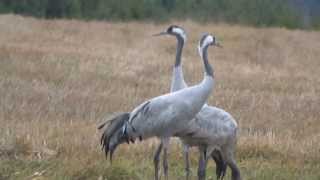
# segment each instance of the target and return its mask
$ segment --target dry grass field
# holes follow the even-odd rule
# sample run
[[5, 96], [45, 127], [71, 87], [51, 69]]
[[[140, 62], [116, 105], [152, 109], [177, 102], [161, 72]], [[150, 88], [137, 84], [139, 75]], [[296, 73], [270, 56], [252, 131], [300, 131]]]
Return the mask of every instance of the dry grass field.
[[[0, 180], [32, 179], [43, 180], [84, 180], [89, 179], [128, 180], [144, 180], [153, 178], [152, 156], [158, 142], [153, 139], [133, 145], [122, 145], [116, 153], [113, 165], [106, 161], [99, 145], [99, 133], [96, 128], [103, 119], [117, 112], [128, 111], [145, 100], [169, 91], [170, 82], [175, 50], [175, 39], [167, 37], [155, 38], [150, 35], [166, 29], [169, 24], [157, 24], [136, 22], [120, 23], [67, 20], [42, 20], [12, 15], [0, 15]], [[199, 37], [202, 32], [215, 33], [220, 39], [223, 49], [209, 48], [210, 63], [215, 67], [216, 85], [208, 103], [225, 109], [234, 116], [240, 127], [237, 154], [237, 158], [244, 180], [320, 180], [320, 32], [296, 30], [288, 30], [280, 28], [254, 28], [235, 25], [219, 24], [200, 24], [190, 21], [173, 22], [186, 28], [189, 36], [183, 55], [184, 70], [187, 82], [193, 84], [201, 81], [203, 67], [196, 50]], [[183, 179], [184, 173], [182, 154], [179, 144], [174, 141], [170, 150], [169, 175], [172, 179]], [[197, 150], [193, 150], [191, 159], [194, 179], [196, 178]], [[214, 164], [210, 161], [208, 168], [208, 179], [215, 179]]]

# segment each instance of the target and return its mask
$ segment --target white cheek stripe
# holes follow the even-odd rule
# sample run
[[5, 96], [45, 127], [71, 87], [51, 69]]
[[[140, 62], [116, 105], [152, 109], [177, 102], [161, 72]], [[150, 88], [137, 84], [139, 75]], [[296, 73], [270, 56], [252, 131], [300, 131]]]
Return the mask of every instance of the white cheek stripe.
[[206, 46], [213, 42], [213, 38], [210, 34], [209, 36], [207, 36], [203, 43], [203, 46], [202, 47]]
[[184, 40], [185, 42], [187, 39], [186, 34], [185, 33], [182, 29], [178, 28], [173, 28], [173, 32], [174, 32], [180, 35]]
[[199, 55], [202, 57], [200, 58], [204, 58], [202, 56], [203, 47], [204, 47], [213, 42], [213, 38], [210, 34], [209, 37], [208, 35], [204, 41], [202, 46], [201, 46], [199, 41], [198, 49]]

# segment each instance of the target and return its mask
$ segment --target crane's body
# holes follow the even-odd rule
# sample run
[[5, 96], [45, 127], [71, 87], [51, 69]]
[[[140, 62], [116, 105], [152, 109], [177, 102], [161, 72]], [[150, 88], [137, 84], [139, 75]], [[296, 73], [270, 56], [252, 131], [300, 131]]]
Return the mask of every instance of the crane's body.
[[[180, 137], [185, 146], [186, 167], [187, 173], [189, 170], [188, 148], [192, 146], [197, 146], [200, 150], [199, 171], [204, 172], [207, 157], [203, 157], [204, 152], [211, 154], [217, 164], [217, 174], [218, 178], [223, 177], [225, 170], [225, 165], [224, 160], [229, 161], [228, 156], [232, 156], [236, 140], [236, 133], [237, 125], [230, 114], [221, 109], [209, 106], [205, 104], [214, 83], [213, 71], [207, 60], [207, 49], [209, 45], [216, 45], [215, 38], [209, 35], [202, 36], [199, 46], [199, 53], [204, 62], [205, 72], [204, 80], [196, 86], [188, 87], [184, 80], [181, 64], [181, 57], [183, 45], [186, 38], [184, 31], [174, 26], [170, 26], [167, 31], [159, 34], [166, 34], [170, 33], [176, 35], [178, 42], [176, 60], [173, 72], [171, 87], [171, 93], [167, 94], [148, 100], [136, 107], [133, 111], [121, 114], [110, 121], [110, 125], [105, 130], [101, 138], [101, 143], [107, 155], [110, 150], [110, 161], [114, 151], [118, 145], [126, 141], [133, 141], [138, 137], [140, 140], [155, 136], [161, 139], [161, 143], [157, 150], [154, 158], [155, 168], [155, 179], [158, 180], [159, 156], [163, 148], [164, 151], [163, 162], [165, 178], [168, 179], [167, 151], [169, 138], [173, 136]], [[199, 179], [206, 177], [198, 173]], [[106, 123], [98, 127], [100, 129], [104, 127]]]
[[[142, 103], [129, 113], [125, 113], [120, 117], [115, 119], [111, 122], [112, 128], [107, 128], [104, 132], [101, 138], [101, 143], [107, 155], [110, 150], [110, 159], [112, 159], [112, 154], [118, 145], [125, 141], [130, 142], [130, 141], [134, 142], [136, 138], [145, 139], [152, 137], [157, 137], [161, 139], [161, 149], [164, 148], [164, 157], [165, 179], [168, 180], [167, 168], [168, 170], [167, 161], [167, 151], [170, 137], [174, 136], [183, 130], [188, 128], [187, 126], [190, 121], [193, 120], [196, 115], [201, 109], [207, 100], [213, 88], [214, 82], [213, 70], [207, 59], [206, 53], [203, 54], [206, 56], [202, 56], [205, 72], [204, 77], [202, 82], [194, 86], [181, 89], [171, 93], [166, 94], [153, 98]], [[205, 40], [201, 47], [203, 52], [206, 52], [209, 46], [215, 45], [214, 37], [208, 35], [204, 36]], [[166, 33], [175, 33], [176, 28], [170, 27]], [[158, 167], [155, 168], [156, 179], [158, 179]], [[122, 135], [120, 132], [120, 126], [122, 126]], [[103, 124], [100, 128], [104, 128]]]
[[205, 105], [201, 110], [196, 116], [194, 120], [188, 123], [187, 129], [185, 129], [186, 134], [184, 133], [178, 135], [184, 144], [188, 145], [189, 147], [196, 146], [212, 146], [218, 149], [223, 146], [229, 143], [230, 139], [234, 139], [236, 136], [237, 126], [236, 122], [231, 115], [222, 109], [215, 107]]
[[201, 109], [203, 105], [206, 101], [212, 89], [214, 82], [212, 76], [205, 76], [204, 80], [199, 84], [182, 90], [160, 96], [146, 101], [133, 110], [130, 114], [130, 117], [128, 122], [127, 133], [129, 134], [130, 138], [134, 139], [138, 137], [144, 139], [156, 136], [160, 138], [167, 138], [173, 136], [184, 129], [186, 129], [188, 124], [195, 116]]

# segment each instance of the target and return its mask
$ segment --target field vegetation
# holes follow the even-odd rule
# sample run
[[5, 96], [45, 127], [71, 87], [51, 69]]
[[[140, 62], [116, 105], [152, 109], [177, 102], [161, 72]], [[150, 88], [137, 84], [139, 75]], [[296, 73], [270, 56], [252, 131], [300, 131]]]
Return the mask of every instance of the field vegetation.
[[44, 18], [71, 18], [96, 20], [127, 21], [133, 20], [140, 21], [156, 21], [160, 22], [167, 21], [173, 18], [177, 19], [192, 19], [204, 22], [214, 22], [221, 21], [233, 24], [234, 23], [260, 27], [280, 26], [289, 28], [320, 29], [320, 2], [317, 0], [224, 0], [129, 0], [38, 0], [0, 0], [0, 14], [5, 13], [13, 13]]
[[[112, 166], [105, 159], [99, 145], [99, 135], [97, 125], [114, 113], [128, 111], [145, 100], [169, 91], [170, 82], [175, 50], [175, 39], [166, 37], [158, 38], [150, 36], [165, 29], [170, 24], [177, 24], [185, 27], [189, 35], [187, 44], [183, 53], [183, 66], [187, 82], [193, 85], [202, 79], [203, 67], [196, 50], [196, 46], [201, 33], [208, 32], [216, 34], [224, 48], [220, 49], [215, 48], [209, 49], [210, 63], [214, 65], [216, 81], [214, 91], [209, 100], [209, 104], [223, 108], [234, 116], [240, 127], [237, 154], [237, 158], [244, 180], [320, 180], [320, 118], [320, 33], [313, 31], [291, 30], [279, 28], [252, 28], [238, 25], [216, 24], [199, 24], [188, 20], [158, 24], [138, 22], [121, 23], [69, 20], [42, 20], [13, 15], [0, 15], [0, 180], [23, 180], [27, 179], [40, 180], [75, 180], [98, 179], [119, 180], [123, 179], [136, 180], [153, 179], [152, 157], [158, 141], [154, 139], [132, 145], [123, 145], [117, 150]], [[183, 159], [179, 142], [174, 140], [170, 149], [169, 172], [170, 179], [184, 179]], [[193, 176], [196, 177], [198, 151], [193, 149], [191, 157]], [[210, 161], [208, 169], [208, 179], [215, 179], [214, 164]]]

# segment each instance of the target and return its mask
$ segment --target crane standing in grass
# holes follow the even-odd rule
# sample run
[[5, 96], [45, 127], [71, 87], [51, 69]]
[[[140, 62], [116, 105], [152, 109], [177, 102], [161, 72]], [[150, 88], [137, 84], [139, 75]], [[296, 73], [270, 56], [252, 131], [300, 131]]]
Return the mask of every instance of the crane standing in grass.
[[[232, 169], [232, 179], [236, 180], [240, 179], [240, 173], [234, 159], [234, 152], [236, 144], [237, 134], [237, 124], [231, 115], [222, 109], [210, 106], [205, 104], [194, 120], [190, 122], [187, 129], [177, 135], [182, 141], [184, 145], [184, 153], [186, 169], [186, 178], [189, 179], [190, 170], [189, 159], [189, 146], [198, 146], [200, 151], [198, 174], [199, 179], [205, 179], [205, 172], [207, 160], [207, 155], [212, 157], [215, 161], [217, 165], [216, 170], [217, 179], [223, 179], [226, 172], [226, 164]], [[176, 37], [177, 41], [177, 49], [171, 84], [171, 92], [172, 92], [188, 87], [184, 79], [181, 63], [181, 56], [183, 47], [186, 40], [186, 34], [183, 28], [176, 26], [170, 26], [167, 30], [155, 35], [171, 35]], [[207, 57], [207, 47], [203, 45], [206, 39], [204, 35], [200, 41], [198, 49], [201, 57], [206, 61]], [[156, 174], [158, 171], [159, 158], [163, 144], [160, 144], [156, 152], [154, 159]], [[166, 161], [163, 161], [164, 171], [166, 171]], [[218, 42], [216, 46], [219, 46]]]
[[[101, 139], [101, 142], [106, 153], [106, 155], [110, 149], [110, 155], [112, 158], [112, 154], [118, 142], [129, 141], [134, 142], [137, 137], [141, 140], [156, 136], [161, 139], [161, 150], [163, 147], [164, 155], [164, 161], [167, 162], [167, 151], [170, 137], [174, 136], [183, 130], [188, 128], [189, 123], [201, 109], [207, 100], [213, 88], [214, 82], [213, 70], [207, 59], [203, 58], [205, 73], [203, 80], [200, 84], [179, 90], [175, 92], [156, 97], [152, 99], [148, 100], [141, 104], [129, 113], [125, 113], [118, 119], [111, 122], [112, 128], [104, 132]], [[217, 45], [214, 37], [210, 35], [206, 35], [203, 39], [201, 48], [205, 51], [207, 51], [208, 47]], [[168, 174], [165, 172], [165, 179], [168, 180]], [[112, 131], [115, 136], [114, 137], [111, 133]], [[98, 128], [101, 128], [105, 125], [103, 125]]]

